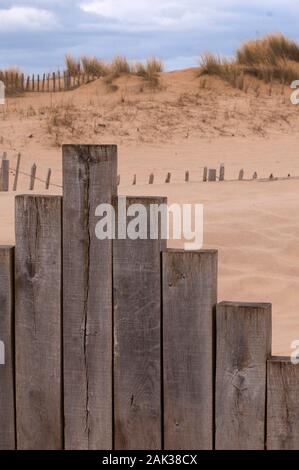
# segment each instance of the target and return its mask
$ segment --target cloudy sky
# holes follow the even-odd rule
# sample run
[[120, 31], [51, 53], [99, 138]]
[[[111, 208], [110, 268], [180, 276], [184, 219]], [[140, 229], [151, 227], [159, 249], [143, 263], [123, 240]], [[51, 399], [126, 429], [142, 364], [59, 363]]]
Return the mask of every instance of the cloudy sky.
[[247, 38], [258, 37], [268, 32], [281, 31], [294, 39], [299, 40], [298, 20], [299, 8], [293, 0], [119, 0], [0, 0], [0, 68], [9, 65], [18, 65], [28, 72], [39, 72], [55, 70], [63, 65], [63, 59], [66, 51], [77, 55], [85, 53], [108, 59], [117, 54], [124, 54], [130, 59], [142, 59], [148, 56], [154, 55], [164, 59], [169, 70], [197, 64], [200, 53], [209, 50], [225, 55], [231, 55], [240, 42]]

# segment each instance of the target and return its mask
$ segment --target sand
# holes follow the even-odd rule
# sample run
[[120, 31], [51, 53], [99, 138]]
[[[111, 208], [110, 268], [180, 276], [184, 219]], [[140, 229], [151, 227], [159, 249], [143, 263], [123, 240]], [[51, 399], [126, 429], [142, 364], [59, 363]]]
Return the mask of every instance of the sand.
[[[21, 174], [17, 194], [28, 192], [30, 167], [34, 161], [38, 164], [37, 176], [44, 181], [49, 167], [53, 170], [52, 185], [48, 194], [62, 194], [61, 143], [117, 143], [119, 147], [119, 173], [121, 177], [119, 193], [125, 195], [166, 195], [170, 202], [186, 203], [191, 202], [204, 204], [204, 247], [219, 249], [219, 300], [273, 302], [273, 354], [290, 355], [291, 341], [299, 339], [299, 178], [268, 181], [237, 181], [239, 170], [243, 167], [246, 178], [250, 179], [255, 171], [263, 178], [268, 178], [271, 173], [276, 177], [299, 176], [298, 139], [298, 108], [289, 103], [287, 90], [278, 86], [271, 91], [265, 86], [258, 97], [253, 85], [247, 94], [229, 88], [215, 80], [201, 85], [193, 70], [164, 74], [161, 79], [163, 86], [160, 91], [140, 90], [144, 83], [136, 78], [122, 78], [117, 81], [120, 90], [114, 93], [110, 92], [101, 81], [87, 85], [71, 93], [29, 95], [24, 98], [9, 99], [5, 109], [0, 109], [0, 151], [7, 151], [13, 170], [17, 153], [22, 152]], [[14, 192], [0, 193], [0, 244], [14, 244]], [[226, 182], [202, 183], [203, 166], [218, 167], [222, 162], [226, 166]], [[36, 181], [35, 193], [46, 193], [43, 181]], [[148, 185], [149, 173], [155, 173], [154, 185]], [[165, 184], [166, 172], [172, 173], [171, 184]], [[183, 182], [186, 170], [190, 171], [190, 183]], [[137, 174], [137, 186], [132, 186], [133, 174]], [[171, 242], [170, 246], [179, 247], [183, 242]]]

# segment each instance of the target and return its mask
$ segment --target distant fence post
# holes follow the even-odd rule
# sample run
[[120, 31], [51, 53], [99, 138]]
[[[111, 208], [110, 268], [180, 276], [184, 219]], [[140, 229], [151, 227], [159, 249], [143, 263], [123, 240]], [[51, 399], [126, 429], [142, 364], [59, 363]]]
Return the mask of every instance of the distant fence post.
[[215, 169], [209, 169], [208, 174], [208, 181], [211, 182], [215, 182], [217, 179], [217, 170]]
[[166, 177], [165, 183], [169, 184], [171, 180], [171, 173], [169, 172]]
[[244, 177], [244, 171], [242, 168], [239, 173], [239, 179], [238, 177], [239, 181], [242, 181]]
[[15, 268], [16, 278], [15, 291], [16, 307], [15, 319], [16, 329], [16, 401], [17, 423], [17, 445], [19, 450], [59, 450], [63, 448], [62, 393], [61, 373], [62, 369], [61, 330], [61, 227], [61, 212], [62, 202], [60, 196], [16, 196], [16, 235]]
[[215, 314], [217, 299], [217, 252], [212, 250], [192, 251], [169, 250], [163, 254], [163, 326], [164, 400], [164, 448], [182, 450], [212, 450], [214, 439], [214, 362], [215, 338], [214, 334]]
[[298, 399], [299, 395], [299, 366], [292, 363], [289, 357], [273, 357], [268, 361], [267, 368], [267, 450], [299, 450], [299, 403]]
[[271, 354], [271, 340], [272, 336], [271, 321], [271, 304], [247, 304], [228, 302], [222, 302], [217, 307], [217, 334], [216, 399], [216, 450], [263, 450], [265, 445], [266, 377], [266, 363]]
[[98, 219], [95, 214], [97, 207], [101, 204], [112, 203], [112, 197], [117, 195], [117, 147], [113, 145], [64, 145], [63, 150], [63, 188], [64, 192], [63, 209], [63, 284], [64, 298], [63, 302], [64, 316], [63, 324], [64, 334], [64, 400], [65, 422], [65, 449], [70, 450], [103, 450], [112, 449], [112, 291], [112, 240], [97, 240], [95, 230]]
[[206, 167], [204, 167], [203, 174], [203, 182], [207, 182], [208, 176], [208, 168]]
[[154, 174], [151, 174], [149, 177], [149, 183], [151, 186], [154, 182]]
[[9, 168], [10, 164], [9, 160], [3, 159], [2, 161], [2, 165], [0, 175], [0, 191], [5, 191], [5, 192], [9, 191]]
[[[146, 239], [116, 239], [113, 244], [113, 280], [114, 302], [114, 410], [115, 450], [142, 450], [161, 449], [162, 444], [161, 371], [161, 253], [166, 247], [166, 240], [149, 238], [149, 225], [151, 206], [168, 203], [166, 198], [143, 197], [128, 197], [126, 201], [128, 209], [129, 205], [138, 204], [143, 206], [147, 219], [148, 234]], [[156, 222], [157, 234], [161, 233], [160, 222]], [[116, 202], [116, 212], [119, 207]]]
[[0, 247], [0, 297], [1, 301], [0, 306], [0, 340], [4, 350], [1, 355], [0, 370], [0, 450], [14, 450], [16, 445], [15, 438], [15, 395], [14, 362], [14, 248], [10, 247]]
[[51, 175], [52, 171], [53, 170], [49, 169], [48, 170], [46, 181], [45, 189], [48, 190], [49, 190], [50, 184]]
[[29, 190], [33, 191], [34, 190], [36, 174], [37, 167], [36, 164], [33, 164], [31, 168], [30, 182], [29, 189]]
[[219, 181], [224, 181], [225, 177], [225, 168], [224, 164], [221, 164], [220, 169], [219, 177]]
[[17, 162], [15, 176], [14, 180], [13, 189], [14, 192], [17, 191], [18, 180], [20, 167], [21, 157], [21, 153], [19, 153], [17, 158]]
[[189, 171], [186, 171], [185, 174], [185, 182], [189, 182], [190, 178], [190, 174]]
[[137, 178], [136, 173], [133, 178], [133, 183], [131, 184], [136, 185], [137, 181]]

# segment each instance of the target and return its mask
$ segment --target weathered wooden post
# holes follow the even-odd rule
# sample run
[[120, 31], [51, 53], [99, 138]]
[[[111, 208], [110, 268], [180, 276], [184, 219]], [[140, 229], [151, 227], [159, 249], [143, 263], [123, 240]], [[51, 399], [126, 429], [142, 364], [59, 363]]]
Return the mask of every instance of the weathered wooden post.
[[46, 181], [45, 189], [48, 190], [49, 190], [51, 177], [52, 171], [49, 167], [48, 171]]
[[188, 183], [190, 179], [190, 175], [189, 171], [186, 171], [185, 174], [185, 182], [187, 182]]
[[165, 183], [169, 184], [171, 180], [171, 173], [169, 172], [166, 177]]
[[3, 159], [2, 162], [1, 170], [0, 175], [0, 191], [5, 191], [5, 192], [9, 191], [9, 170], [10, 164], [9, 160]]
[[238, 177], [239, 181], [242, 181], [244, 178], [244, 171], [242, 168], [239, 173], [239, 179]]
[[56, 90], [56, 76], [55, 71], [52, 75], [53, 91], [55, 94]]
[[118, 175], [117, 178], [117, 186], [121, 185], [120, 184], [120, 175]]
[[17, 159], [16, 169], [14, 181], [13, 187], [13, 191], [17, 191], [18, 180], [20, 167], [21, 157], [21, 153], [19, 153]]
[[136, 185], [137, 181], [137, 178], [136, 173], [133, 178], [133, 183], [131, 184]]
[[63, 448], [62, 388], [61, 310], [61, 277], [62, 273], [61, 266], [62, 249], [61, 245], [62, 209], [62, 201], [60, 197], [30, 196], [16, 196], [16, 203], [15, 300], [16, 388], [17, 444], [19, 450], [59, 450]]
[[299, 404], [298, 400], [299, 392], [299, 366], [291, 362], [290, 358], [284, 357], [272, 357], [267, 364], [267, 450], [298, 450], [299, 446]]
[[194, 252], [171, 250], [163, 253], [163, 326], [164, 402], [164, 449], [212, 450], [214, 439], [214, 353], [215, 349], [214, 322], [217, 299], [217, 252], [212, 250], [195, 251]]
[[16, 445], [15, 438], [15, 388], [14, 365], [14, 270], [14, 248], [7, 246], [1, 246], [0, 251], [0, 349], [1, 353], [0, 358], [0, 420], [1, 424], [0, 429], [0, 450], [14, 450]]
[[30, 182], [29, 189], [29, 190], [33, 191], [34, 190], [35, 182], [37, 167], [35, 163], [34, 163], [31, 168]]
[[150, 174], [149, 179], [149, 183], [151, 186], [154, 182], [154, 174]]
[[[161, 370], [161, 253], [166, 247], [166, 240], [161, 240], [161, 220], [158, 216], [150, 225], [150, 217], [153, 207], [167, 204], [166, 198], [143, 197], [128, 197], [124, 204], [124, 210], [135, 204], [143, 207], [142, 220], [145, 225], [144, 239], [131, 239], [120, 234], [113, 245], [114, 339], [114, 414], [115, 450], [161, 449], [162, 443]], [[150, 239], [150, 229], [157, 229], [158, 239]], [[122, 214], [125, 219], [125, 228], [132, 218]], [[115, 205], [119, 217], [118, 199]]]
[[203, 174], [203, 182], [207, 182], [208, 176], [208, 168], [206, 167], [204, 167]]
[[215, 169], [209, 169], [208, 174], [208, 181], [211, 182], [215, 182], [217, 179], [217, 170]]
[[257, 176], [257, 172], [254, 172], [253, 177], [254, 180], [257, 179], [258, 175]]
[[220, 169], [219, 177], [219, 181], [224, 181], [225, 177], [225, 168], [224, 164], [221, 164]]
[[63, 150], [63, 187], [64, 191], [63, 212], [63, 288], [64, 295], [63, 306], [64, 394], [65, 430], [65, 448], [69, 450], [103, 450], [112, 449], [112, 281], [112, 239], [100, 240], [96, 238], [95, 230], [98, 219], [95, 214], [98, 205], [112, 203], [112, 197], [117, 195], [117, 147], [113, 145], [64, 145]]
[[271, 340], [272, 336], [271, 321], [271, 304], [255, 304], [223, 302], [217, 306], [217, 334], [216, 399], [216, 450], [263, 450], [265, 446], [266, 392], [266, 363], [271, 354]]

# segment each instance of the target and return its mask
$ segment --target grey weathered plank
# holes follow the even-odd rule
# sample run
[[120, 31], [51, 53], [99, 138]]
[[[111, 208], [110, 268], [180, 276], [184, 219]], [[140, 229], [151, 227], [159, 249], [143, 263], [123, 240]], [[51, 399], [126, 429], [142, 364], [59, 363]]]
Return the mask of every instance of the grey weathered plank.
[[30, 181], [29, 190], [33, 191], [34, 190], [36, 175], [37, 168], [36, 164], [33, 164], [31, 170]]
[[[161, 251], [166, 248], [166, 241], [146, 239], [142, 240], [116, 239], [113, 246], [113, 278], [114, 300], [114, 406], [115, 428], [115, 448], [128, 450], [143, 449], [161, 449], [162, 442], [161, 423]], [[146, 209], [147, 218], [149, 217], [151, 204], [167, 203], [165, 198], [137, 198], [131, 197], [127, 199], [127, 207], [133, 204], [142, 204]]]
[[207, 182], [208, 176], [208, 168], [206, 167], [204, 167], [203, 172], [203, 182]]
[[15, 450], [15, 405], [14, 368], [14, 289], [13, 284], [14, 274], [14, 250], [12, 247], [0, 246], [0, 343], [1, 350], [0, 365], [0, 450]]
[[191, 252], [171, 250], [163, 253], [163, 331], [164, 393], [164, 439], [165, 449], [188, 450], [213, 449], [214, 431], [214, 361], [215, 339], [214, 335], [215, 313], [217, 298], [217, 251], [209, 250], [195, 251]]
[[117, 191], [117, 146], [76, 146], [68, 145], [63, 147], [63, 184], [64, 192], [63, 215], [63, 238], [64, 342], [64, 398], [65, 420], [65, 449], [112, 449], [112, 240], [98, 240], [95, 235], [95, 227], [98, 220], [95, 216], [96, 207], [102, 203], [112, 203], [112, 197]]
[[239, 178], [238, 178], [240, 181], [244, 179], [244, 171], [242, 168], [239, 173]]
[[50, 186], [50, 183], [52, 171], [51, 168], [49, 168], [47, 174], [46, 182], [45, 185], [45, 189], [48, 190]]
[[61, 449], [63, 445], [63, 437], [61, 381], [61, 367], [62, 363], [61, 340], [61, 228], [62, 202], [59, 196], [50, 197], [18, 196], [16, 200], [16, 239], [15, 262], [15, 330], [16, 352], [16, 402], [17, 424], [17, 449], [34, 450]]
[[271, 353], [271, 304], [252, 304], [224, 302], [217, 306], [217, 345], [216, 390], [216, 450], [263, 450], [265, 443], [266, 377], [266, 363]]
[[291, 362], [289, 358], [275, 357], [269, 360], [267, 364], [267, 450], [299, 450], [299, 445], [299, 367]]
[[220, 169], [219, 177], [219, 181], [224, 181], [225, 177], [225, 168], [224, 164], [221, 164]]

